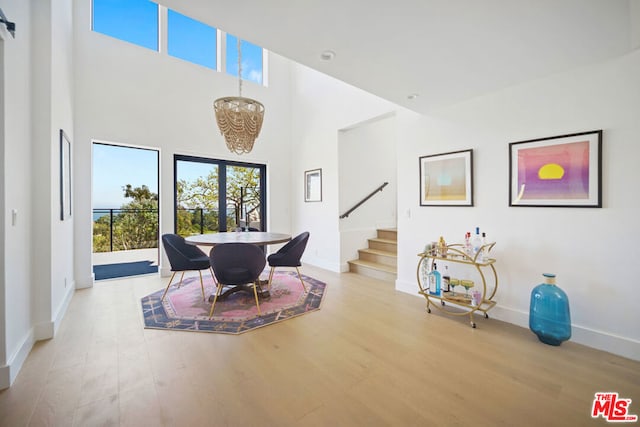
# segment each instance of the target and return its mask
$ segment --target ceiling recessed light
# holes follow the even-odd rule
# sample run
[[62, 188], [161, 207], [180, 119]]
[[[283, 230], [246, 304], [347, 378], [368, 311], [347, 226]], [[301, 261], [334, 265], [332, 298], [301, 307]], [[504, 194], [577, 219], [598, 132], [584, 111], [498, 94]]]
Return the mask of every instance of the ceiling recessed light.
[[419, 94], [415, 93], [411, 94], [406, 97], [410, 100], [413, 100], [419, 97]]
[[336, 55], [334, 51], [330, 50], [325, 50], [320, 54], [320, 58], [325, 61], [330, 61], [334, 59], [335, 55]]

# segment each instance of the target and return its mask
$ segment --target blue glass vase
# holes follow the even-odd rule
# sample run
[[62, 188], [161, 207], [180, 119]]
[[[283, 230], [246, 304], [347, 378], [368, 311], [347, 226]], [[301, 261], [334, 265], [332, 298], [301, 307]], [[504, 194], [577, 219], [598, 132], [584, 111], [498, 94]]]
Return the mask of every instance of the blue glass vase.
[[566, 293], [555, 284], [555, 274], [544, 273], [545, 282], [535, 287], [531, 293], [529, 324], [530, 329], [537, 335], [540, 341], [547, 344], [557, 346], [571, 337], [571, 325], [569, 303]]

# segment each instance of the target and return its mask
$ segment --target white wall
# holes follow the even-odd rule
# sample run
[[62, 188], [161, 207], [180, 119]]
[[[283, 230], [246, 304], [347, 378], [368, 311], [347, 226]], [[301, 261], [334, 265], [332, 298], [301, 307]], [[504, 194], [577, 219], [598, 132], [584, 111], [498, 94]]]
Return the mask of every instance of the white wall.
[[[441, 235], [451, 241], [460, 241], [466, 231], [478, 225], [496, 242], [495, 253], [500, 283], [494, 317], [528, 327], [528, 315], [531, 289], [541, 281], [542, 272], [556, 273], [559, 286], [567, 292], [570, 300], [574, 341], [640, 360], [640, 313], [637, 309], [637, 279], [640, 275], [640, 268], [636, 259], [640, 232], [636, 226], [640, 213], [640, 201], [634, 185], [640, 178], [637, 160], [640, 156], [640, 50], [628, 56], [543, 79], [466, 102], [429, 117], [401, 113], [398, 119], [400, 132], [398, 152], [399, 210], [399, 267], [397, 288], [415, 294], [416, 255], [426, 243]], [[508, 143], [524, 140], [603, 128], [603, 209], [508, 207]], [[417, 158], [422, 155], [474, 148], [475, 207], [418, 207]]]
[[387, 186], [359, 207], [347, 217], [340, 220], [339, 225], [341, 240], [340, 256], [341, 264], [341, 271], [348, 271], [347, 261], [358, 258], [358, 249], [367, 247], [367, 239], [375, 237], [377, 228], [396, 228], [396, 200], [397, 175], [395, 114], [376, 118], [340, 131], [338, 143], [339, 183], [339, 212], [341, 216], [386, 181]]
[[[418, 296], [415, 278], [417, 255], [426, 243], [441, 235], [451, 242], [460, 241], [465, 233], [478, 226], [497, 242], [494, 253], [498, 260], [499, 288], [492, 316], [527, 328], [531, 288], [541, 282], [542, 272], [554, 272], [570, 299], [574, 341], [640, 360], [640, 316], [635, 308], [635, 279], [640, 272], [634, 258], [640, 234], [634, 225], [640, 212], [640, 202], [627, 183], [638, 181], [640, 170], [633, 164], [639, 155], [640, 109], [640, 52], [625, 57], [532, 82], [470, 101], [426, 117], [396, 107], [338, 81], [301, 66], [294, 66], [293, 133], [295, 161], [292, 168], [293, 231], [310, 230], [312, 236], [304, 258], [305, 262], [338, 271], [340, 246], [339, 227], [338, 133], [342, 129], [397, 109], [396, 120], [398, 211], [398, 270], [397, 289]], [[603, 180], [604, 207], [600, 209], [508, 207], [508, 142], [591, 130], [604, 129]], [[418, 200], [418, 161], [419, 156], [470, 148], [474, 149], [475, 207], [420, 207]], [[323, 171], [323, 203], [303, 203], [303, 171], [321, 167]]]
[[[291, 223], [289, 182], [291, 129], [290, 120], [290, 66], [288, 61], [274, 54], [269, 55], [269, 88], [248, 82], [243, 82], [243, 96], [254, 98], [265, 104], [265, 117], [262, 130], [251, 153], [240, 156], [229, 153], [217, 127], [213, 111], [213, 101], [221, 96], [238, 95], [238, 82], [236, 78], [187, 62], [97, 33], [90, 31], [90, 2], [76, 2], [75, 41], [76, 50], [75, 63], [75, 167], [78, 175], [85, 178], [76, 182], [75, 190], [75, 270], [78, 287], [92, 286], [91, 256], [92, 248], [91, 182], [92, 140], [155, 148], [160, 149], [160, 233], [174, 232], [173, 207], [173, 153], [267, 164], [267, 226], [270, 231], [289, 232]], [[166, 257], [161, 262], [166, 266]]]
[[[73, 241], [75, 210], [70, 219], [60, 221], [60, 145], [59, 132], [62, 128], [71, 140], [73, 158], [75, 143], [74, 133], [73, 94], [74, 71], [73, 66], [73, 17], [72, 0], [52, 0], [51, 20], [53, 24], [51, 30], [51, 127], [50, 131], [51, 151], [50, 163], [52, 172], [50, 181], [47, 187], [51, 195], [50, 211], [52, 220], [51, 227], [51, 277], [48, 283], [51, 294], [51, 317], [47, 320], [53, 323], [52, 328], [57, 329], [75, 289], [75, 280], [73, 262], [74, 247]], [[72, 170], [72, 185], [76, 183], [75, 170]], [[72, 206], [75, 201], [72, 197]]]
[[[292, 102], [292, 151], [294, 160], [290, 172], [293, 221], [292, 232], [310, 231], [310, 239], [303, 258], [304, 261], [333, 271], [341, 271], [340, 249], [339, 200], [340, 189], [338, 159], [339, 131], [379, 116], [387, 114], [396, 108], [394, 104], [330, 77], [295, 63], [292, 74], [293, 91]], [[322, 181], [323, 202], [304, 203], [304, 170], [322, 168]]]
[[7, 323], [5, 305], [5, 252], [4, 248], [5, 238], [5, 167], [5, 127], [4, 123], [5, 115], [5, 95], [4, 59], [5, 55], [4, 38], [6, 35], [6, 31], [0, 33], [0, 176], [4, 177], [0, 185], [0, 388], [5, 384], [10, 383], [9, 372], [6, 362], [7, 358], [6, 343], [6, 333], [5, 328]]
[[[2, 238], [3, 266], [1, 270], [0, 289], [1, 294], [0, 319], [0, 389], [7, 387], [14, 379], [32, 344], [31, 313], [31, 223], [32, 204], [29, 195], [31, 191], [31, 161], [30, 96], [31, 84], [29, 79], [30, 69], [31, 20], [29, 3], [21, 0], [5, 0], [2, 5], [3, 11], [12, 22], [21, 22], [15, 40], [2, 27], [1, 34], [4, 54], [2, 80], [4, 104], [2, 110], [4, 125], [2, 139], [4, 139], [2, 160], [3, 178], [1, 182], [3, 197], [3, 234]], [[14, 208], [18, 214], [14, 225], [11, 212]]]
[[51, 338], [71, 297], [73, 288], [73, 218], [64, 222], [60, 222], [60, 169], [59, 130], [64, 129], [73, 141], [72, 95], [71, 91], [72, 71], [72, 15], [71, 0], [37, 1], [37, 6], [32, 9], [33, 28], [32, 107], [32, 159], [33, 170], [31, 194], [35, 214], [32, 218], [32, 230], [38, 238], [38, 244], [33, 246], [33, 270], [35, 339]]

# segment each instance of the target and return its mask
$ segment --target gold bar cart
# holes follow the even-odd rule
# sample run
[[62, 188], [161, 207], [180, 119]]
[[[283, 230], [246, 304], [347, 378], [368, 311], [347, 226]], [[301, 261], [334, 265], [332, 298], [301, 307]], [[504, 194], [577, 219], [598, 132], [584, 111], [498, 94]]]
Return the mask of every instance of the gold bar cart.
[[[473, 256], [466, 253], [462, 244], [447, 245], [445, 249], [441, 248], [435, 248], [418, 254], [419, 260], [417, 267], [417, 278], [419, 289], [418, 293], [424, 296], [427, 301], [427, 312], [431, 314], [431, 304], [449, 315], [460, 316], [469, 315], [471, 328], [476, 328], [473, 314], [477, 311], [483, 313], [485, 318], [489, 318], [488, 311], [497, 304], [493, 299], [498, 288], [498, 276], [494, 265], [496, 260], [487, 256], [496, 244], [492, 242], [482, 246], [480, 250]], [[433, 270], [433, 264], [437, 261], [452, 263], [464, 264], [476, 269], [481, 279], [481, 297], [476, 305], [472, 305], [472, 300], [466, 295], [448, 295], [444, 293], [437, 295], [430, 292], [427, 279], [427, 273]], [[489, 286], [483, 269], [487, 271], [490, 279]], [[483, 260], [481, 254], [486, 254]]]

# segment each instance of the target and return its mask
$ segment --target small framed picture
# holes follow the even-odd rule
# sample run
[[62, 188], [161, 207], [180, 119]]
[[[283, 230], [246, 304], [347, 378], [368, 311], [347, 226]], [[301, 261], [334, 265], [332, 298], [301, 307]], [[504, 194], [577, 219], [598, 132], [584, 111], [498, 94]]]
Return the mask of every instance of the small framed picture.
[[465, 150], [440, 154], [423, 156], [419, 158], [420, 168], [420, 206], [473, 206], [473, 149]]
[[68, 137], [64, 131], [60, 128], [60, 219], [63, 221], [71, 217], [72, 207], [72, 203], [71, 190], [72, 186], [71, 175], [71, 143]]
[[601, 195], [602, 191], [601, 153], [602, 149], [602, 130], [592, 131], [509, 143], [509, 206], [552, 207], [602, 207]]
[[315, 169], [311, 170], [305, 171], [304, 176], [305, 191], [304, 196], [305, 202], [318, 202], [322, 201], [322, 169]]

